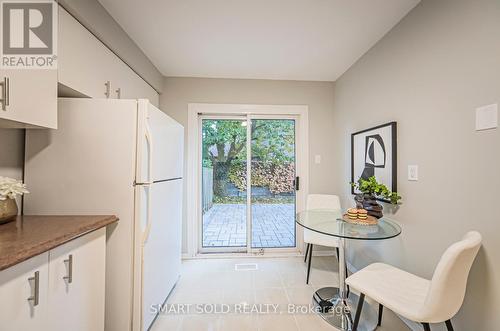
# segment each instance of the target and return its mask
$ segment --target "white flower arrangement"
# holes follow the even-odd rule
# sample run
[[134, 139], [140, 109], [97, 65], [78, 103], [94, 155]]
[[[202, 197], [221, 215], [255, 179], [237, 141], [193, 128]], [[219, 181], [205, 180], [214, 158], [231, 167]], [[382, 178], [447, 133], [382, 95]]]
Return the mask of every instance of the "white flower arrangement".
[[22, 181], [6, 177], [0, 176], [0, 201], [8, 199], [14, 199], [17, 195], [22, 195], [30, 192], [26, 189], [26, 185]]

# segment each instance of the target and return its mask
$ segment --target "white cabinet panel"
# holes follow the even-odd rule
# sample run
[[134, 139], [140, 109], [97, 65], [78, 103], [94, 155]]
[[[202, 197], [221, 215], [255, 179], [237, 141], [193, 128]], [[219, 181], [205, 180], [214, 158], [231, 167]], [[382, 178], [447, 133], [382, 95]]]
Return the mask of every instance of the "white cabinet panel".
[[49, 318], [48, 326], [50, 331], [65, 331], [69, 330], [76, 331], [104, 331], [105, 275], [105, 228], [99, 230], [69, 242], [54, 249], [49, 252], [49, 289], [48, 293], [49, 301]]
[[28, 69], [0, 69], [0, 81], [4, 83], [4, 78], [8, 78], [8, 89], [5, 85], [0, 88], [0, 93], [8, 98], [8, 104], [3, 111], [0, 106], [0, 127], [20, 128], [31, 127], [57, 128], [57, 70]]
[[[48, 308], [48, 253], [44, 253], [16, 265], [0, 272], [0, 331], [15, 331], [38, 330], [42, 331], [47, 330], [46, 319]], [[38, 287], [35, 283], [35, 273], [38, 278]], [[37, 296], [37, 302], [33, 299]], [[30, 301], [28, 298], [34, 298]]]
[[[115, 93], [118, 87], [120, 90], [120, 97], [123, 99], [147, 99], [154, 105], [158, 107], [159, 103], [159, 94], [147, 83], [125, 64], [126, 63], [121, 62], [123, 66], [121, 71], [120, 69], [120, 78], [113, 81], [114, 87], [113, 89]], [[119, 96], [115, 94], [115, 98]]]
[[89, 97], [96, 98], [106, 98], [106, 82], [111, 80], [114, 75], [119, 71], [119, 66], [113, 53], [65, 10], [59, 7], [58, 65], [59, 73], [58, 82], [75, 90]]

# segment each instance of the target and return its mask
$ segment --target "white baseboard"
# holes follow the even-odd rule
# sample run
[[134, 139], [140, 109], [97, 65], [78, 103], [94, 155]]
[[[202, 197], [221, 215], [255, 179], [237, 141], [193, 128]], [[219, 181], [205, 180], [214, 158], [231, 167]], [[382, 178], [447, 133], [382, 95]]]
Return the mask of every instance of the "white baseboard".
[[[255, 258], [259, 257], [264, 258], [270, 258], [293, 257], [304, 257], [304, 252], [293, 251], [295, 252], [267, 252], [263, 255], [258, 254], [240, 253], [200, 253], [193, 256], [193, 255], [187, 253], [183, 253], [181, 257], [183, 260], [202, 259], [232, 258]], [[313, 256], [336, 256], [335, 250], [319, 250], [317, 251], [313, 251]]]
[[182, 259], [185, 260], [208, 259], [220, 259], [243, 258], [273, 258], [296, 257], [300, 257], [304, 255], [299, 252], [272, 252], [270, 253], [266, 253], [263, 255], [259, 254], [237, 253], [200, 253], [194, 256], [187, 254], [182, 254]]

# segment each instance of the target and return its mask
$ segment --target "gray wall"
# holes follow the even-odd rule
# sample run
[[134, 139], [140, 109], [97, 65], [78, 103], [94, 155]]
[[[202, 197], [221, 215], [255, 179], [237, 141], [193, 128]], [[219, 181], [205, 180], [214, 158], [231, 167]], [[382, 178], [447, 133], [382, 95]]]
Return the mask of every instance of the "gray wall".
[[156, 91], [160, 93], [162, 89], [163, 76], [135, 43], [97, 0], [60, 0], [59, 3], [119, 57], [126, 63], [140, 76], [153, 87]]
[[[329, 151], [334, 135], [331, 129], [333, 125], [333, 91], [334, 83], [328, 82], [310, 82], [288, 81], [228, 79], [181, 78], [166, 78], [164, 82], [164, 90], [160, 97], [160, 108], [187, 128], [187, 117], [188, 103], [221, 103], [254, 104], [299, 105], [309, 105], [309, 146], [310, 162], [309, 167], [310, 193], [332, 193], [334, 184], [331, 175], [335, 159], [334, 154]], [[315, 154], [319, 154], [323, 157], [321, 164], [314, 164], [313, 159]], [[186, 250], [186, 222], [184, 222], [183, 233], [183, 249]]]
[[[337, 81], [335, 86], [333, 140], [329, 149], [335, 156], [335, 191], [342, 193], [344, 206], [352, 202], [348, 184], [350, 176], [350, 133], [394, 120], [398, 122], [398, 189], [403, 197], [403, 204], [392, 217], [403, 225], [403, 234], [399, 238], [384, 242], [350, 244], [350, 260], [358, 269], [374, 261], [385, 261], [427, 278], [431, 277], [434, 268], [445, 248], [468, 231], [474, 229], [480, 231], [484, 238], [483, 246], [472, 268], [465, 303], [455, 320], [457, 330], [497, 330], [500, 323], [498, 311], [500, 304], [500, 216], [496, 211], [498, 204], [498, 188], [500, 184], [500, 130], [475, 132], [475, 107], [500, 102], [500, 2], [496, 0], [425, 0], [417, 7]], [[419, 168], [419, 182], [407, 182], [407, 168], [408, 164], [417, 164]]]
[[24, 130], [20, 129], [0, 129], [0, 176], [18, 179], [22, 179], [24, 158], [23, 151], [24, 153]]
[[[0, 176], [4, 177], [8, 177], [21, 180], [23, 179], [24, 151], [24, 130], [20, 129], [0, 129]], [[18, 201], [18, 205], [21, 206], [20, 201]]]

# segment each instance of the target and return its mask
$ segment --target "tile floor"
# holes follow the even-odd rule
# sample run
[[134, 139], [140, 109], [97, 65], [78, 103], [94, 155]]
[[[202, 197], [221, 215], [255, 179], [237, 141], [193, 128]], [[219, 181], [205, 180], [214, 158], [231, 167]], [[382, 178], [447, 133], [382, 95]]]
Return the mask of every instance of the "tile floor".
[[[254, 204], [252, 207], [252, 247], [259, 248], [282, 247], [293, 247], [295, 244], [295, 204]], [[246, 246], [246, 205], [242, 204], [214, 204], [203, 216], [203, 247], [237, 247]]]
[[[188, 260], [183, 262], [181, 278], [167, 301], [167, 311], [160, 314], [150, 330], [155, 331], [304, 331], [337, 331], [314, 313], [288, 313], [288, 305], [293, 304], [302, 307], [309, 305], [313, 292], [320, 287], [337, 285], [337, 274], [336, 259], [332, 257], [314, 257], [310, 285], [305, 284], [306, 268], [302, 258], [253, 258]], [[396, 316], [389, 311], [385, 311], [383, 324], [378, 331], [391, 331], [410, 330]], [[235, 312], [236, 303], [242, 308], [245, 302], [250, 308], [255, 304], [262, 304], [258, 313], [252, 313], [243, 310]], [[247, 264], [258, 263], [258, 270], [235, 271], [235, 264]], [[232, 311], [226, 314], [224, 307], [230, 307]], [[219, 311], [213, 313], [212, 308], [216, 306]], [[205, 313], [198, 313], [199, 309], [203, 309]], [[195, 306], [195, 304], [207, 304], [202, 306]], [[278, 307], [276, 314], [273, 307]], [[180, 311], [184, 306], [184, 312]]]

